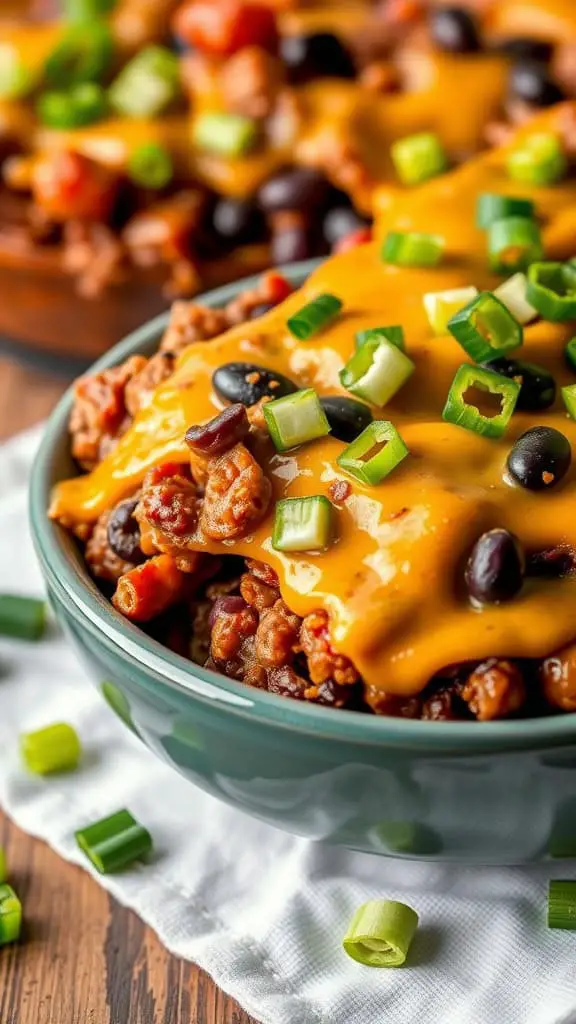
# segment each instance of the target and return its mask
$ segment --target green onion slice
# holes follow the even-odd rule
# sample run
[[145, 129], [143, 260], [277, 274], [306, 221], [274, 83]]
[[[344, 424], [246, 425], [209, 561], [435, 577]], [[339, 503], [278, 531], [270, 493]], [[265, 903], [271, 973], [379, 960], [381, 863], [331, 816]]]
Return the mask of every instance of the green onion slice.
[[348, 474], [361, 482], [370, 486], [378, 485], [409, 455], [409, 451], [402, 438], [392, 423], [388, 421], [374, 421], [349, 445], [343, 451], [337, 459], [337, 464]]
[[268, 430], [277, 451], [283, 452], [302, 444], [327, 435], [330, 431], [330, 426], [317, 394], [313, 389], [305, 389], [269, 402], [263, 405], [263, 411]]
[[381, 252], [383, 262], [398, 266], [411, 267], [426, 267], [438, 265], [442, 257], [444, 249], [444, 239], [439, 235], [416, 232], [390, 232], [385, 239]]
[[354, 354], [339, 374], [342, 385], [348, 391], [378, 406], [384, 406], [408, 380], [415, 370], [414, 364], [398, 346], [386, 340], [382, 341], [376, 338], [364, 343]]
[[493, 293], [522, 326], [534, 319], [538, 314], [536, 309], [526, 299], [527, 279], [524, 273], [518, 272], [497, 287]]
[[423, 301], [428, 320], [436, 336], [446, 334], [448, 327], [448, 321], [462, 308], [476, 298], [478, 290], [474, 285], [440, 292], [431, 292], [424, 294]]
[[47, 91], [39, 96], [36, 107], [38, 117], [42, 124], [57, 129], [75, 128], [96, 122], [104, 117], [107, 111], [107, 100], [105, 90], [98, 83], [86, 82], [67, 90], [57, 91]]
[[172, 180], [174, 172], [173, 162], [169, 151], [164, 147], [155, 143], [150, 143], [139, 146], [131, 152], [128, 162], [127, 170], [129, 178], [136, 184], [144, 188], [157, 189], [162, 189]]
[[17, 48], [10, 43], [0, 43], [0, 99], [17, 99], [25, 96], [32, 91], [36, 84], [37, 76], [24, 62]]
[[23, 734], [20, 738], [20, 747], [23, 760], [29, 771], [35, 774], [44, 775], [77, 769], [81, 754], [81, 745], [75, 729], [67, 723], [57, 723], [31, 733]]
[[548, 906], [548, 927], [554, 929], [576, 930], [576, 880], [553, 880], [549, 883]]
[[418, 925], [418, 914], [410, 907], [397, 901], [381, 900], [372, 900], [361, 906], [354, 915], [343, 940], [343, 948], [350, 957], [360, 963], [372, 967], [394, 967], [402, 965], [405, 961]]
[[150, 45], [139, 52], [120, 72], [109, 89], [109, 101], [113, 108], [122, 116], [147, 119], [155, 117], [173, 102], [180, 92], [179, 65], [177, 56], [168, 49], [159, 45]]
[[258, 122], [252, 118], [243, 115], [232, 113], [214, 113], [206, 112], [197, 116], [193, 126], [193, 143], [198, 149], [218, 155], [225, 158], [237, 158], [249, 152], [255, 147], [260, 135]]
[[493, 221], [488, 228], [488, 247], [490, 267], [496, 272], [503, 273], [525, 269], [534, 261], [542, 259], [544, 252], [538, 224], [532, 219], [526, 217], [515, 216]]
[[387, 326], [371, 328], [357, 332], [355, 336], [355, 344], [357, 350], [368, 342], [375, 341], [388, 341], [404, 352], [406, 348], [403, 327], [396, 325], [392, 326]]
[[338, 314], [342, 308], [342, 300], [329, 293], [324, 293], [313, 299], [287, 320], [287, 327], [291, 334], [299, 340], [307, 340], [329, 324]]
[[44, 68], [44, 73], [47, 84], [54, 89], [66, 89], [84, 82], [98, 82], [103, 78], [112, 61], [114, 47], [111, 32], [104, 22], [96, 20], [73, 25], [67, 29], [57, 45], [47, 59]]
[[506, 162], [507, 173], [511, 179], [523, 183], [540, 186], [552, 185], [565, 176], [568, 165], [566, 156], [558, 137], [550, 133], [536, 133], [523, 140], [521, 145], [509, 152]]
[[576, 420], [576, 385], [563, 386], [561, 390], [564, 403], [568, 413], [573, 420]]
[[502, 302], [490, 292], [483, 291], [448, 321], [448, 329], [471, 358], [477, 362], [484, 362], [497, 357], [522, 345], [523, 337], [522, 327]]
[[527, 299], [536, 309], [544, 319], [552, 321], [562, 321], [576, 318], [576, 267], [569, 263], [549, 262], [541, 262], [532, 264], [528, 270]]
[[5, 853], [4, 849], [0, 846], [0, 883], [4, 882], [7, 877], [7, 866]]
[[392, 160], [397, 174], [401, 182], [406, 185], [416, 185], [440, 174], [447, 168], [448, 164], [447, 156], [440, 138], [435, 133], [419, 133], [399, 140], [392, 145], [390, 151]]
[[277, 503], [272, 538], [272, 547], [277, 550], [286, 552], [323, 551], [329, 546], [332, 534], [333, 516], [333, 507], [328, 499], [321, 494], [309, 497], [285, 499]]
[[45, 602], [39, 599], [7, 594], [0, 594], [0, 635], [26, 640], [38, 640], [44, 635], [46, 627], [46, 618], [47, 606]]
[[478, 227], [487, 228], [495, 221], [512, 217], [530, 218], [534, 216], [534, 203], [530, 199], [490, 193], [483, 193], [478, 196], [476, 208], [476, 222]]
[[11, 886], [7, 884], [0, 884], [0, 947], [18, 940], [21, 932], [22, 916], [22, 905]]
[[121, 870], [152, 851], [152, 839], [149, 832], [139, 824], [128, 810], [121, 810], [112, 815], [76, 832], [75, 836], [78, 846], [86, 855], [99, 873], [106, 874]]
[[442, 415], [445, 421], [484, 436], [496, 438], [502, 436], [513, 413], [520, 393], [521, 385], [518, 381], [480, 367], [463, 364], [455, 374]]
[[564, 356], [569, 367], [576, 373], [576, 337], [569, 340], [564, 349]]

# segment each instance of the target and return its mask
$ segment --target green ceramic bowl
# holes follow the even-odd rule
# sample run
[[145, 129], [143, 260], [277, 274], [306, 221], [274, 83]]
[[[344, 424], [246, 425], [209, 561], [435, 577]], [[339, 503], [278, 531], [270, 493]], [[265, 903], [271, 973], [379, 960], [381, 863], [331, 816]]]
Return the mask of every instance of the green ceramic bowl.
[[[115, 612], [89, 578], [74, 539], [45, 517], [51, 486], [74, 472], [66, 430], [72, 395], [68, 392], [51, 416], [34, 468], [31, 489], [31, 517], [34, 540], [52, 604], [61, 623], [82, 658], [88, 672], [114, 711], [156, 754], [197, 785], [238, 808], [288, 831], [376, 853], [442, 860], [511, 863], [576, 853], [576, 715], [493, 723], [433, 723], [378, 717], [308, 705], [253, 689], [196, 666], [161, 646]], [[94, 365], [99, 370], [121, 362], [132, 354], [153, 352], [168, 319], [162, 315], [131, 335]], [[212, 292], [202, 300], [211, 305], [222, 305], [253, 281], [245, 281]], [[302, 282], [313, 266], [301, 263], [288, 274], [294, 283]]]

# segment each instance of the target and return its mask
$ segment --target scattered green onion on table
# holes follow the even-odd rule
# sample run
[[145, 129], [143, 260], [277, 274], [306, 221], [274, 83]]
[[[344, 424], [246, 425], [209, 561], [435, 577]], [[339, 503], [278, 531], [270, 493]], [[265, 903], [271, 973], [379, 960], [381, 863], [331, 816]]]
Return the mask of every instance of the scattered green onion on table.
[[0, 947], [17, 941], [20, 937], [22, 920], [22, 904], [11, 886], [4, 882], [0, 886]]
[[8, 594], [0, 594], [0, 635], [25, 640], [38, 640], [45, 634], [46, 624], [47, 606], [45, 601], [34, 598]]
[[418, 914], [410, 907], [400, 902], [387, 900], [372, 900], [361, 906], [353, 916], [343, 941], [343, 947], [348, 956], [365, 966], [374, 967], [398, 967], [405, 963], [413, 939], [418, 925]]
[[[481, 367], [464, 364], [457, 371], [450, 389], [442, 415], [443, 420], [483, 436], [498, 438], [503, 434], [516, 406], [522, 385], [515, 380]], [[484, 413], [479, 406], [486, 408]]]
[[128, 810], [123, 809], [108, 817], [77, 831], [75, 837], [78, 845], [99, 873], [108, 874], [122, 869], [149, 854], [152, 849], [152, 839], [148, 830], [141, 826]]
[[330, 426], [317, 394], [313, 389], [309, 388], [276, 399], [263, 405], [264, 418], [271, 438], [277, 451], [283, 452], [305, 443], [330, 434]]
[[77, 769], [82, 752], [80, 742], [77, 734], [73, 727], [66, 723], [57, 723], [34, 732], [25, 734], [20, 737], [20, 747], [23, 761], [30, 772], [41, 775], [45, 775]]
[[555, 929], [576, 930], [576, 880], [552, 880], [549, 884], [548, 907], [548, 928]]
[[288, 330], [297, 339], [301, 341], [307, 340], [324, 328], [338, 315], [342, 308], [342, 301], [337, 297], [326, 292], [316, 297], [287, 319]]

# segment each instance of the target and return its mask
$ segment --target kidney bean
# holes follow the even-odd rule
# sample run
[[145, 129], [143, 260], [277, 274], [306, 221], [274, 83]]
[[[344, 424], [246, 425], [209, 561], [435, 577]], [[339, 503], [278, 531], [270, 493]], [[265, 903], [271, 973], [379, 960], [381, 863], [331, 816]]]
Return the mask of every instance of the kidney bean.
[[298, 390], [297, 385], [283, 375], [256, 364], [240, 362], [231, 362], [220, 367], [213, 373], [212, 384], [216, 393], [222, 400], [249, 406], [254, 405], [264, 397], [277, 398], [293, 393]]
[[328, 190], [327, 181], [321, 173], [311, 168], [287, 168], [277, 173], [261, 186], [257, 195], [258, 204], [267, 215], [285, 211], [315, 211], [323, 201]]
[[239, 595], [228, 595], [219, 595], [213, 603], [209, 617], [209, 626], [213, 628], [219, 616], [223, 614], [232, 614], [243, 611], [247, 606], [247, 602]]
[[545, 698], [552, 706], [568, 712], [576, 711], [576, 644], [572, 644], [563, 648], [550, 657], [544, 660], [540, 667], [540, 676]]
[[494, 529], [483, 534], [475, 544], [466, 567], [465, 578], [469, 594], [475, 600], [481, 603], [498, 603], [509, 600], [515, 596], [522, 586], [525, 566], [524, 557], [517, 538], [505, 529]]
[[146, 557], [143, 553], [140, 546], [140, 527], [133, 514], [138, 503], [137, 499], [128, 499], [118, 504], [111, 513], [107, 526], [107, 537], [110, 548], [120, 558], [132, 564], [139, 564], [144, 561]]
[[185, 437], [186, 443], [191, 450], [206, 456], [218, 455], [228, 450], [247, 436], [250, 426], [244, 404], [237, 403], [228, 407], [206, 424], [194, 425], [188, 428]]
[[246, 558], [246, 565], [250, 573], [270, 586], [279, 589], [279, 584], [278, 576], [273, 568], [265, 563], [250, 558]]

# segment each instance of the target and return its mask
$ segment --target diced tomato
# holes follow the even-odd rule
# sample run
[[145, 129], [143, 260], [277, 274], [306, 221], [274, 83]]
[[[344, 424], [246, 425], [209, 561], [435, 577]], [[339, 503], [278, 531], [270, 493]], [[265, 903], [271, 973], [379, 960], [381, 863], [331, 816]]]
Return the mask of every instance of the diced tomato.
[[273, 306], [283, 301], [292, 293], [293, 289], [290, 283], [280, 274], [275, 271], [269, 271], [262, 275], [261, 282], [259, 289], [265, 297], [265, 301]]
[[206, 54], [217, 57], [226, 57], [247, 46], [259, 46], [265, 49], [274, 49], [277, 41], [277, 27], [275, 14], [269, 7], [256, 3], [246, 3], [241, 0], [190, 0], [177, 9], [173, 21], [173, 31], [184, 43], [196, 48]]
[[372, 237], [372, 230], [368, 227], [363, 227], [353, 231], [340, 238], [334, 245], [332, 249], [332, 253], [339, 254], [344, 253], [358, 246], [371, 241]]
[[35, 163], [32, 170], [32, 191], [35, 201], [47, 216], [54, 221], [83, 220], [107, 222], [117, 192], [118, 178], [106, 168], [73, 151], [62, 150], [44, 154]]

